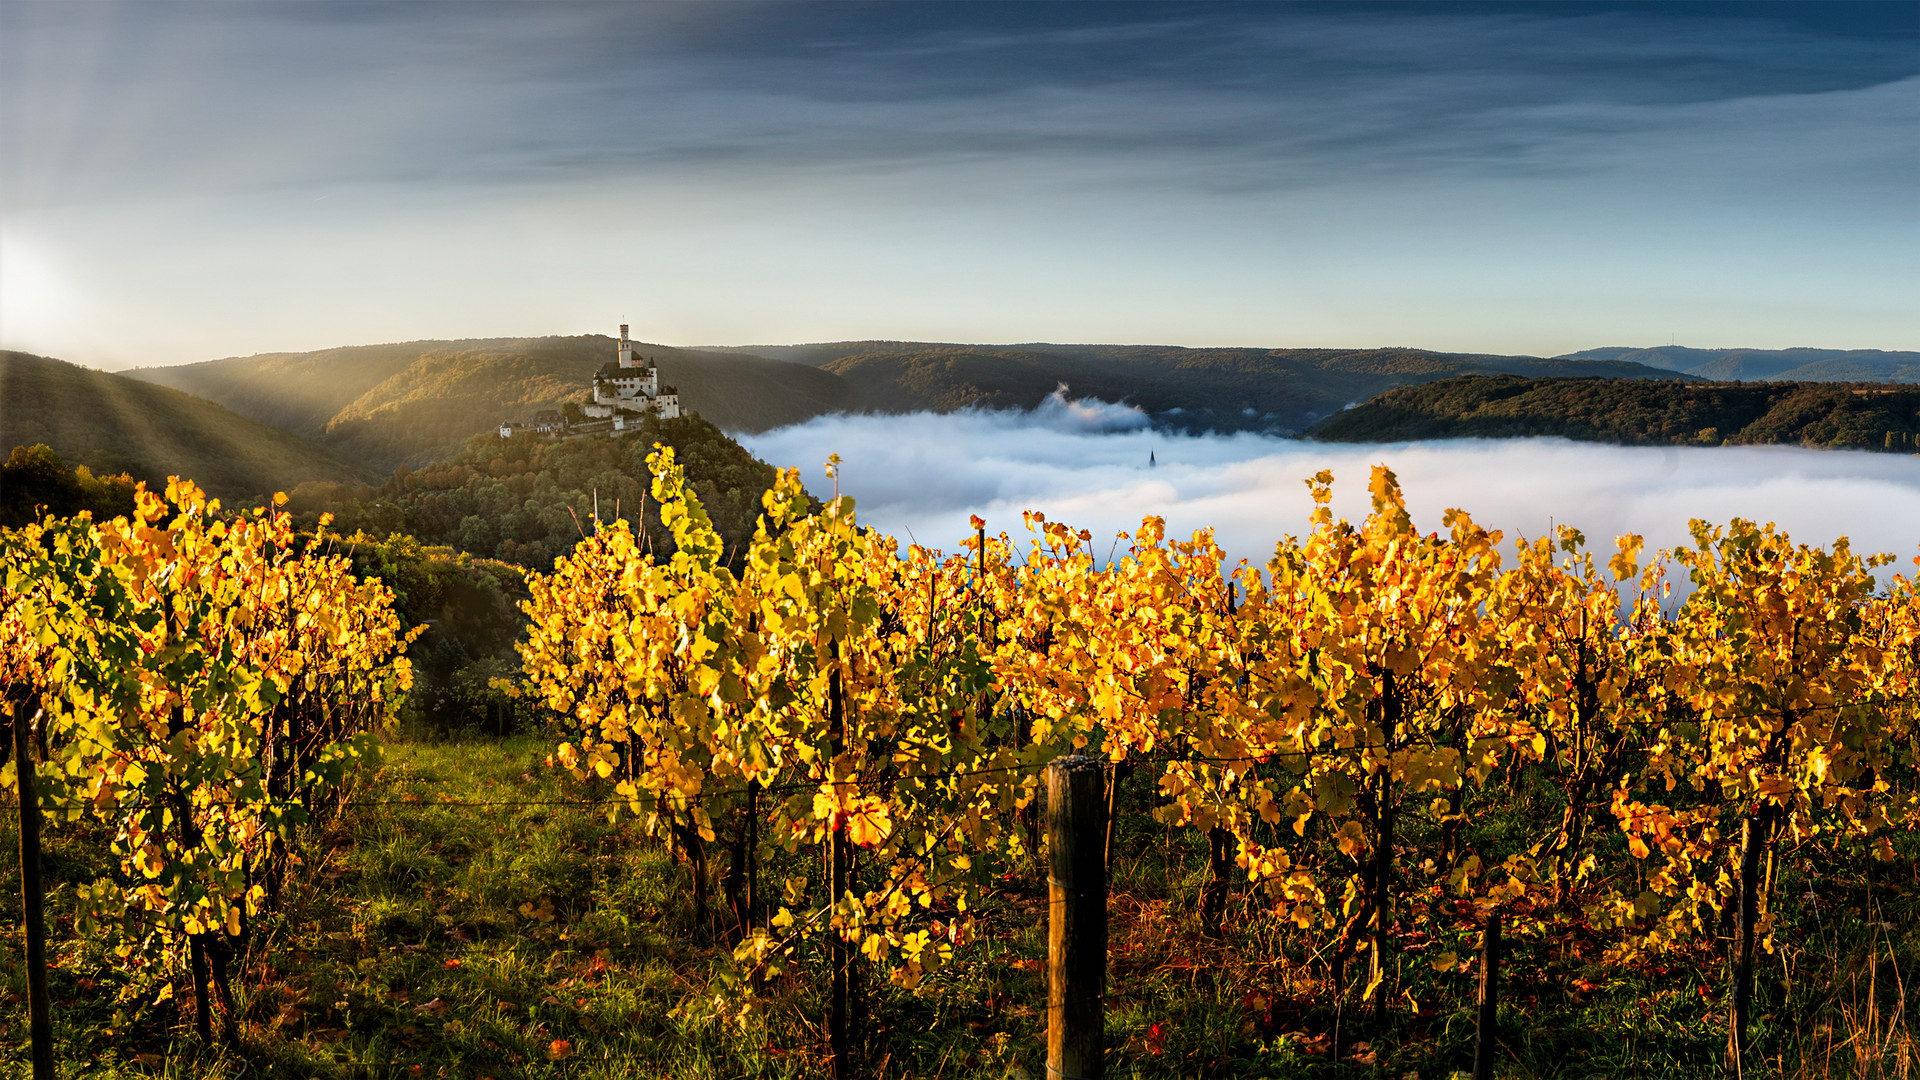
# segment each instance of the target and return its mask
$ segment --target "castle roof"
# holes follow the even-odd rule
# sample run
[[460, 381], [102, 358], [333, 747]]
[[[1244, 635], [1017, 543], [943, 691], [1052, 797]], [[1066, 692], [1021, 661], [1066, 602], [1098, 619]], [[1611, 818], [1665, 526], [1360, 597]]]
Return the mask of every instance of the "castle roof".
[[596, 373], [594, 377], [596, 381], [626, 378], [645, 378], [645, 372], [651, 369], [652, 365], [623, 368], [616, 362], [606, 362]]

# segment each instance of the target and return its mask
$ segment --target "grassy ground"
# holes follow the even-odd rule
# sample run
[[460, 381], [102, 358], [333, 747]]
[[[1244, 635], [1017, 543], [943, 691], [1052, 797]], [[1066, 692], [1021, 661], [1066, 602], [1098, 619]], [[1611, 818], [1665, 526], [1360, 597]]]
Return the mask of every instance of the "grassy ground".
[[[821, 1076], [819, 973], [801, 969], [768, 986], [744, 1014], [723, 987], [724, 949], [692, 922], [686, 872], [629, 820], [613, 826], [590, 808], [540, 803], [570, 797], [543, 763], [547, 741], [519, 739], [396, 742], [379, 774], [361, 786], [356, 805], [312, 843], [283, 913], [262, 921], [235, 987], [244, 1020], [239, 1048], [201, 1048], [179, 971], [117, 977], [59, 914], [71, 894], [55, 894], [54, 1012], [62, 1077], [544, 1078]], [[1237, 906], [1219, 942], [1200, 934], [1195, 897], [1204, 880], [1197, 839], [1134, 813], [1121, 822], [1113, 875], [1108, 1021], [1109, 1074], [1120, 1077], [1373, 1076], [1443, 1078], [1471, 1063], [1473, 972], [1429, 962], [1441, 950], [1470, 955], [1477, 935], [1449, 897], [1409, 895], [1401, 901], [1425, 929], [1403, 939], [1390, 1009], [1376, 1020], [1370, 1005], [1348, 1013], [1353, 1042], [1345, 1062], [1330, 1061], [1324, 966], [1309, 963], [1311, 942]], [[1755, 1076], [1908, 1078], [1917, 1065], [1904, 991], [1919, 956], [1920, 884], [1911, 858], [1853, 879], [1814, 877], [1811, 867], [1785, 866], [1776, 911], [1791, 928], [1761, 971]], [[1601, 961], [1603, 941], [1558, 919], [1530, 932], [1521, 921], [1506, 974], [1501, 1077], [1718, 1077], [1725, 968], [1707, 950], [1627, 968]], [[1010, 877], [984, 908], [986, 934], [914, 991], [874, 987], [868, 1070], [877, 1075], [954, 1078], [1044, 1077], [1044, 894], [1032, 873]], [[11, 920], [0, 976], [0, 1076], [26, 1076], [18, 920]], [[48, 867], [55, 882], [92, 877], [99, 837], [54, 829]], [[17, 897], [17, 871], [0, 882]]]

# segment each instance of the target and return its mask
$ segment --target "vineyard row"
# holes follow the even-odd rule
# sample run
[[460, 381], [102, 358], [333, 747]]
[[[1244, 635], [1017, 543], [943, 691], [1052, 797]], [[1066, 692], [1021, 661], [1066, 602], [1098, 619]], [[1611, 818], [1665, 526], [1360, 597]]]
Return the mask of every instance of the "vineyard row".
[[[1150, 777], [1155, 817], [1206, 836], [1211, 875], [1200, 899], [1202, 925], [1217, 934], [1231, 893], [1311, 939], [1336, 1002], [1355, 996], [1387, 1009], [1414, 897], [1450, 896], [1526, 935], [1573, 921], [1607, 935], [1622, 956], [1722, 942], [1732, 955], [1728, 1061], [1743, 1054], [1755, 950], [1771, 950], [1773, 858], [1895, 858], [1893, 839], [1916, 821], [1913, 700], [1920, 671], [1920, 605], [1909, 577], [1874, 580], [1890, 557], [1796, 544], [1770, 525], [1693, 523], [1692, 543], [1646, 558], [1639, 537], [1620, 537], [1603, 563], [1573, 528], [1509, 546], [1456, 509], [1438, 533], [1416, 531], [1391, 472], [1374, 470], [1371, 512], [1357, 525], [1333, 517], [1330, 474], [1313, 477], [1310, 532], [1281, 540], [1264, 566], [1229, 562], [1206, 530], [1176, 541], [1151, 517], [1103, 564], [1086, 533], [1029, 513], [1025, 546], [977, 531], [950, 556], [857, 525], [850, 497], [816, 505], [789, 470], [767, 494], [759, 530], [743, 552], [727, 553], [669, 449], [655, 450], [653, 490], [673, 551], [656, 556], [622, 522], [598, 530], [532, 585], [518, 693], [543, 707], [558, 740], [551, 759], [612, 813], [635, 815], [687, 861], [700, 923], [724, 910], [743, 1001], [783, 966], [818, 965], [840, 980], [861, 964], [908, 988], [969, 945], [982, 898], [1000, 876], [1045, 865], [1039, 770], [1060, 755], [1097, 752], [1117, 774]], [[130, 519], [54, 519], [5, 534], [0, 676], [20, 747], [1, 776], [54, 824], [90, 816], [108, 824], [119, 872], [77, 890], [81, 932], [110, 939], [128, 969], [165, 965], [184, 947], [196, 977], [201, 1034], [211, 1037], [210, 1002], [232, 1028], [228, 975], [252, 918], [273, 905], [304, 826], [339, 799], [410, 683], [393, 595], [270, 507], [232, 515], [179, 481], [162, 497], [143, 491]], [[1490, 838], [1473, 817], [1524, 785], [1552, 796], [1519, 833]], [[761, 897], [770, 866], [798, 872]], [[1680, 570], [1691, 588], [1677, 603], [1666, 575]]]

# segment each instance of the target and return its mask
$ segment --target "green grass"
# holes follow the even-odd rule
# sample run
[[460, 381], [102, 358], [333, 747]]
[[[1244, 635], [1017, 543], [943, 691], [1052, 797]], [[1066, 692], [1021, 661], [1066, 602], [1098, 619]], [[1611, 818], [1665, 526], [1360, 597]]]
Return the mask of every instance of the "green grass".
[[[543, 763], [550, 744], [526, 737], [497, 741], [399, 741], [354, 797], [383, 805], [354, 806], [309, 842], [280, 914], [262, 919], [235, 983], [243, 1024], [238, 1048], [202, 1047], [192, 1035], [190, 1003], [162, 989], [188, 985], [180, 970], [115, 976], [90, 944], [72, 938], [70, 891], [54, 893], [54, 1013], [62, 1077], [515, 1078], [823, 1076], [820, 973], [799, 964], [746, 1005], [724, 988], [725, 948], [692, 923], [687, 872], [631, 819], [612, 824], [589, 808], [536, 804], [574, 796]], [[1436, 972], [1411, 937], [1395, 959], [1394, 1006], [1376, 1023], [1370, 1006], [1349, 1006], [1350, 1059], [1329, 1062], [1326, 969], [1307, 960], [1322, 941], [1261, 917], [1247, 896], [1235, 896], [1221, 941], [1200, 934], [1196, 894], [1205, 881], [1203, 839], [1129, 812], [1115, 841], [1107, 1028], [1112, 1077], [1445, 1077], [1471, 1063], [1473, 973]], [[1784, 864], [1776, 893], [1784, 949], [1761, 965], [1754, 1076], [1908, 1078], [1917, 1063], [1902, 992], [1915, 963], [1920, 887], [1910, 858], [1847, 877]], [[1626, 967], [1603, 960], [1604, 943], [1574, 928], [1518, 933], [1505, 969], [1502, 1078], [1719, 1077], [1725, 968], [1706, 949]], [[984, 904], [981, 937], [912, 991], [870, 982], [870, 1072], [895, 1077], [1044, 1077], [1045, 893], [1029, 865], [1004, 880]], [[0, 1077], [27, 1076], [19, 927], [10, 921], [0, 968]], [[100, 837], [64, 825], [50, 830], [49, 875], [58, 882], [99, 874]], [[1429, 902], [1424, 933], [1467, 956], [1475, 941], [1470, 923], [1435, 898], [1407, 897], [1406, 911]], [[1137, 777], [1122, 794], [1143, 809], [1151, 796]], [[763, 878], [809, 870], [799, 855]], [[17, 872], [10, 865], [0, 884], [17, 897]]]

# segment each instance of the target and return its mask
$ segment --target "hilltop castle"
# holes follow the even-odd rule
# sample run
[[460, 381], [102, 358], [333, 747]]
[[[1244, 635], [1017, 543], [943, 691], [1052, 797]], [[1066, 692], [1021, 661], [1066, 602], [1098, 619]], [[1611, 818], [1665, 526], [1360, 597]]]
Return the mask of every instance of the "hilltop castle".
[[623, 431], [650, 413], [666, 420], [681, 416], [677, 388], [660, 385], [657, 366], [635, 356], [634, 343], [629, 337], [629, 326], [621, 323], [617, 360], [606, 363], [594, 374], [591, 401], [580, 409], [588, 421], [571, 424], [558, 410], [544, 410], [534, 414], [526, 424], [508, 421], [502, 424], [500, 431], [503, 438], [527, 431], [548, 435], [584, 434], [600, 431]]

